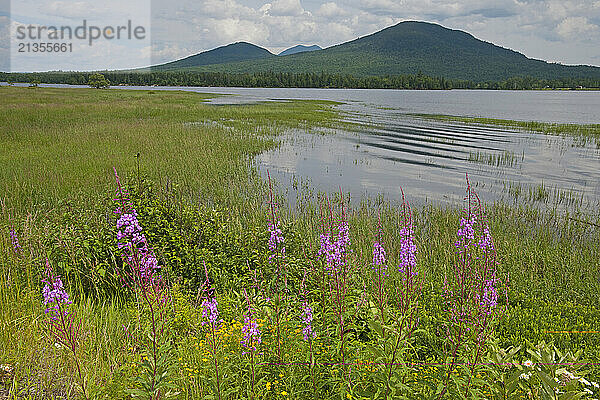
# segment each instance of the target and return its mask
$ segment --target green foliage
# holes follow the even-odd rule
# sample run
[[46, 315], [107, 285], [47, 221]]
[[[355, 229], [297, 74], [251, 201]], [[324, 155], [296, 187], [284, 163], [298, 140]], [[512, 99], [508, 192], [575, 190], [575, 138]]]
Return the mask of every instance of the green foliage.
[[172, 69], [190, 67], [202, 65], [218, 64], [232, 62], [273, 57], [274, 55], [265, 49], [246, 42], [237, 42], [232, 44], [196, 54], [182, 59], [164, 64], [159, 67], [153, 67], [153, 69]]
[[110, 87], [110, 81], [105, 78], [105, 76], [99, 73], [95, 73], [89, 76], [88, 85], [93, 88], [100, 89], [105, 89]]

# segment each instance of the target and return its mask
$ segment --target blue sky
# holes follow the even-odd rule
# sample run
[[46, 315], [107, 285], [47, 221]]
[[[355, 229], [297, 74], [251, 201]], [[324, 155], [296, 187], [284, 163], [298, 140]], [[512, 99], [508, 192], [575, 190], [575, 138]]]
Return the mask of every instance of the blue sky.
[[[152, 45], [137, 49], [112, 43], [109, 57], [73, 56], [69, 61], [63, 58], [61, 66], [73, 66], [66, 69], [98, 69], [142, 66], [151, 54], [153, 62], [164, 62], [237, 41], [248, 41], [276, 52], [297, 44], [317, 44], [324, 47], [354, 39], [405, 20], [419, 20], [438, 23], [449, 28], [465, 30], [480, 39], [519, 51], [530, 57], [568, 64], [600, 65], [600, 0], [454, 0], [335, 0], [331, 1], [299, 0], [134, 0], [139, 5], [135, 9], [144, 14], [150, 11]], [[43, 23], [60, 18], [75, 24], [80, 23], [82, 18], [107, 15], [118, 16], [130, 1], [44, 0], [12, 0], [12, 23], [29, 23], [33, 20]], [[54, 66], [52, 59], [47, 58], [36, 65], [33, 59], [29, 68], [41, 70]], [[0, 0], [0, 25], [7, 23], [6, 0]], [[0, 30], [0, 48], [6, 45], [7, 30]], [[96, 55], [108, 49], [98, 46]]]

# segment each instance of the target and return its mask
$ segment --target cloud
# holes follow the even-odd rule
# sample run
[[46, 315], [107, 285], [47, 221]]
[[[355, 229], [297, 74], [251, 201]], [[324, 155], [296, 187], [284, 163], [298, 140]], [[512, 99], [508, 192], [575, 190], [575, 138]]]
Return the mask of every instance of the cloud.
[[[591, 42], [600, 40], [600, 0], [328, 0], [152, 0], [152, 51], [154, 62], [165, 62], [238, 41], [248, 41], [275, 52], [297, 44], [316, 44], [326, 47], [366, 35], [405, 20], [419, 20], [438, 23], [449, 28], [464, 30], [483, 40], [522, 52], [531, 57], [556, 60], [565, 63], [583, 63], [598, 64], [600, 49]], [[110, 15], [111, 21], [117, 19], [113, 10], [125, 10], [129, 13], [147, 9], [142, 4], [148, 4], [151, 0], [105, 0], [101, 2], [90, 0], [12, 0], [23, 5], [22, 11], [39, 23], [51, 19], [56, 20], [62, 16], [81, 19], [84, 15]]]
[[344, 16], [348, 15], [348, 12], [339, 6], [334, 2], [328, 2], [322, 4], [319, 8], [316, 13], [318, 16], [325, 17], [337, 17]]
[[585, 36], [589, 37], [590, 34], [594, 34], [598, 33], [599, 27], [596, 25], [589, 23], [587, 17], [567, 17], [559, 23], [556, 28], [556, 32], [562, 37], [568, 39], [581, 36]]
[[301, 5], [299, 0], [276, 0], [271, 3], [271, 6], [268, 11], [268, 15], [279, 16], [301, 16], [306, 12]]

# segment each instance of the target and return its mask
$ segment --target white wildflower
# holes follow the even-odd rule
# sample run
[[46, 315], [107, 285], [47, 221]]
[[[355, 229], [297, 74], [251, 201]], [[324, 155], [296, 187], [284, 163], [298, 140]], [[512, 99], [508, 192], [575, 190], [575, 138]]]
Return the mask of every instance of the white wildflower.
[[577, 380], [581, 383], [587, 386], [590, 386], [590, 382], [585, 379], [586, 378], [581, 377]]

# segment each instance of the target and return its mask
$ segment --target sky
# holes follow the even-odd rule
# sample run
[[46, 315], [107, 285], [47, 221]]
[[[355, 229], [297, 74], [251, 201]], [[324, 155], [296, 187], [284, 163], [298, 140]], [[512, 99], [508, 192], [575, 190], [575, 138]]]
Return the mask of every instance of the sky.
[[[11, 56], [12, 70], [46, 70], [53, 69], [74, 70], [128, 68], [169, 61], [238, 41], [247, 41], [266, 48], [275, 53], [297, 44], [316, 45], [326, 47], [372, 33], [405, 20], [416, 20], [437, 23], [449, 28], [467, 31], [480, 39], [521, 52], [529, 57], [567, 64], [586, 64], [600, 66], [600, 0], [461, 0], [336, 0], [332, 1], [300, 0], [110, 0], [97, 1], [77, 0], [0, 0], [0, 57], [10, 42], [15, 45], [14, 30], [18, 24], [70, 24], [75, 27], [85, 18], [102, 26], [119, 24], [129, 18], [149, 28], [145, 41], [98, 41], [91, 46], [78, 42], [78, 54], [46, 56], [30, 55], [25, 62], [23, 54]], [[0, 70], [6, 68], [0, 60]]]

